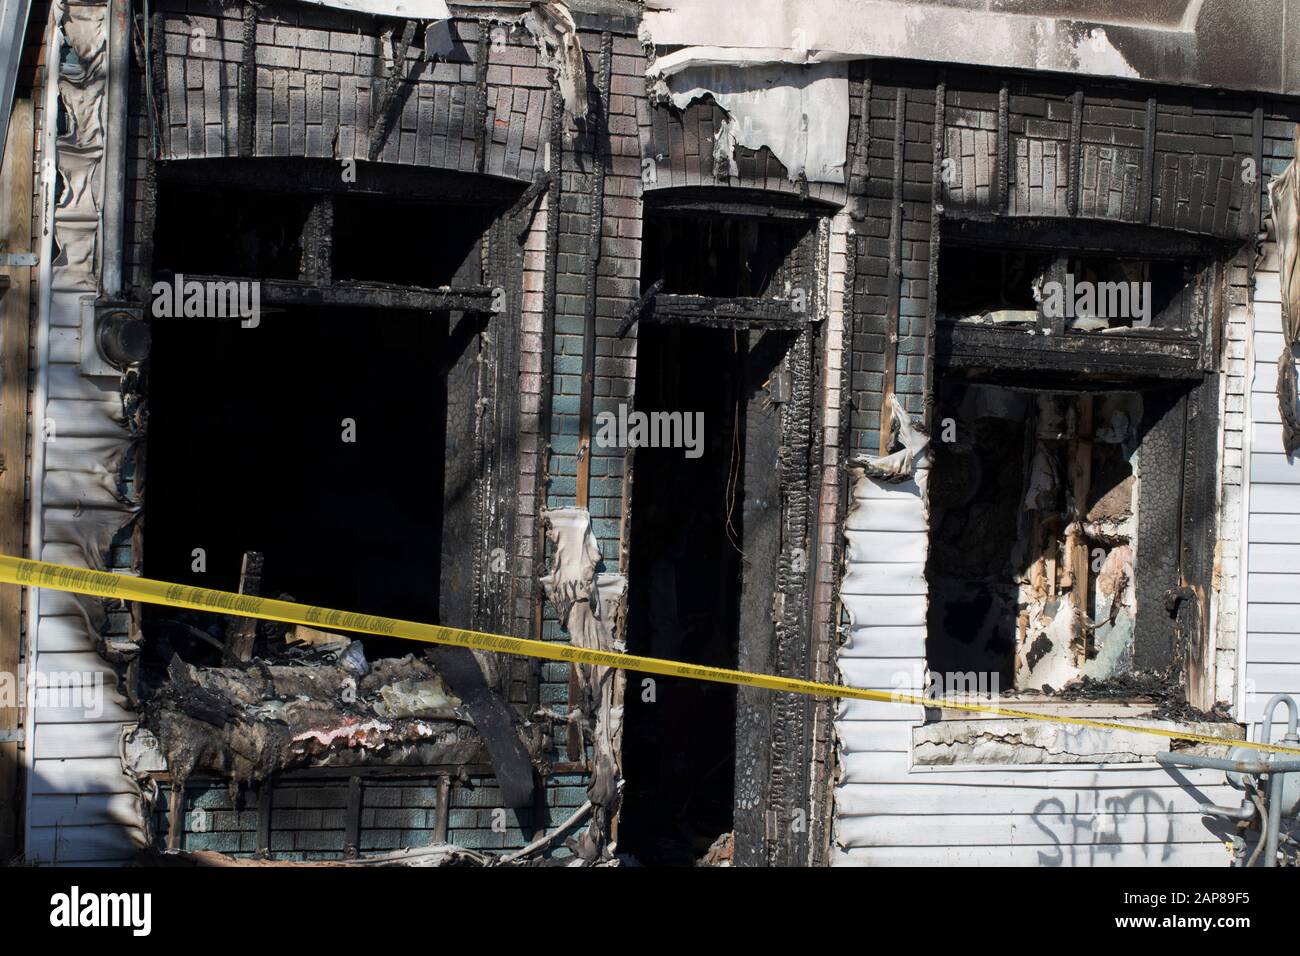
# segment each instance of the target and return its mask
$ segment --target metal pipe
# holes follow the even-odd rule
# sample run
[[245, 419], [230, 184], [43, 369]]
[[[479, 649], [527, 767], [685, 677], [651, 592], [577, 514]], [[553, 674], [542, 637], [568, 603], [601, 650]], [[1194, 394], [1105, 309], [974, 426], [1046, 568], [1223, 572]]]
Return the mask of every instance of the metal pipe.
[[110, 0], [107, 19], [108, 41], [108, 55], [104, 171], [103, 237], [101, 272], [103, 292], [109, 297], [118, 298], [123, 291], [124, 218], [127, 138], [127, 95], [129, 80], [129, 0]]
[[1241, 821], [1249, 821], [1254, 819], [1257, 811], [1253, 805], [1244, 803], [1240, 806], [1235, 808], [1218, 806], [1213, 804], [1200, 804], [1199, 812], [1207, 815], [1218, 816]]
[[1278, 837], [1280, 826], [1283, 775], [1279, 773], [1273, 773], [1269, 775], [1267, 806], [1267, 818], [1265, 838], [1265, 858], [1263, 862], [1263, 867], [1277, 867]]
[[1155, 754], [1156, 761], [1165, 766], [1182, 766], [1256, 775], [1265, 774], [1273, 774], [1277, 775], [1294, 772], [1300, 772], [1300, 759], [1275, 760], [1259, 759], [1232, 759], [1163, 752]]
[[1273, 722], [1273, 713], [1278, 703], [1285, 705], [1289, 713], [1288, 727], [1284, 738], [1294, 738], [1297, 733], [1297, 704], [1289, 695], [1279, 693], [1272, 696], [1265, 706], [1264, 711], [1264, 721], [1261, 727], [1260, 739], [1262, 743], [1271, 743], [1271, 729]]

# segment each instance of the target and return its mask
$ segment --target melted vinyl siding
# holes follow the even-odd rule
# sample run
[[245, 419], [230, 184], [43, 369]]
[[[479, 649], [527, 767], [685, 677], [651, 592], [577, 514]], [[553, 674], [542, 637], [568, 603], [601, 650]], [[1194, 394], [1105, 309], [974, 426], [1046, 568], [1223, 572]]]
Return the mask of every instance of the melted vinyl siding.
[[[124, 424], [118, 377], [84, 377], [80, 368], [82, 299], [97, 295], [96, 251], [100, 238], [101, 161], [103, 153], [103, 71], [106, 67], [105, 6], [71, 5], [63, 25], [89, 75], [83, 84], [61, 78], [61, 90], [71, 117], [68, 133], [59, 137], [56, 161], [66, 189], [55, 216], [55, 236], [62, 253], [53, 263], [46, 407], [33, 409], [33, 421], [52, 424], [54, 439], [46, 442], [43, 474], [33, 476], [43, 490], [41, 560], [113, 571], [109, 557], [114, 534], [131, 519], [136, 506], [119, 498], [117, 474], [130, 439]], [[139, 792], [123, 771], [118, 745], [123, 726], [136, 720], [118, 691], [114, 669], [97, 654], [95, 644], [104, 622], [101, 601], [83, 602], [72, 595], [46, 591], [40, 593], [32, 673], [63, 688], [35, 701], [27, 797], [25, 855], [29, 862], [64, 864], [109, 864], [130, 862], [144, 841]]]
[[[923, 720], [921, 707], [845, 700], [838, 707], [836, 725], [841, 772], [835, 798], [835, 865], [1226, 865], [1229, 853], [1196, 809], [1201, 802], [1238, 803], [1219, 772], [1181, 771], [1182, 784], [1157, 765], [1028, 766], [1012, 768], [910, 769], [911, 728]], [[924, 566], [928, 543], [924, 468], [919, 484], [881, 485], [862, 478], [855, 488], [846, 526], [848, 550], [841, 596], [850, 617], [849, 641], [839, 650], [838, 662], [844, 681], [853, 686], [918, 692], [924, 668], [926, 604]]]
[[[1273, 693], [1288, 693], [1300, 703], [1300, 463], [1289, 463], [1282, 451], [1280, 418], [1276, 393], [1277, 357], [1282, 345], [1280, 291], [1276, 242], [1265, 242], [1262, 262], [1256, 273], [1251, 341], [1253, 351], [1246, 466], [1249, 482], [1246, 523], [1245, 673], [1243, 711], [1253, 739], [1258, 739], [1260, 721], [1266, 701]], [[1275, 140], [1271, 173], [1281, 173], [1292, 151], [1288, 139]], [[1274, 717], [1284, 719], [1286, 710], [1279, 708]], [[1274, 724], [1274, 740], [1284, 731]]]

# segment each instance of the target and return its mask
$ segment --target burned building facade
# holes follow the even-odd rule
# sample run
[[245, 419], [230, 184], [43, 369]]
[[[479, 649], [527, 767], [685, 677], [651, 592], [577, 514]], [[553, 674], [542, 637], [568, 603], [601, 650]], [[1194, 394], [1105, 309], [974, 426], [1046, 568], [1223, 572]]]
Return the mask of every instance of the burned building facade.
[[[1300, 51], [1280, 24], [1289, 0], [1232, 21], [1226, 4], [1084, 4], [1068, 19], [1044, 5], [760, 0], [739, 20], [703, 2], [271, 2], [54, 0], [30, 10], [3, 163], [5, 460], [27, 466], [3, 471], [5, 553], [385, 617], [936, 698], [1013, 699], [1020, 709], [1255, 739], [1265, 696], [1300, 689], [1294, 558], [1300, 558], [1294, 386], [1285, 386], [1299, 308], [1294, 207]], [[0, 702], [9, 845], [34, 862], [114, 862], [171, 852], [190, 859], [436, 863], [1032, 864], [1225, 863], [1251, 849], [1197, 807], [1233, 802], [1221, 771], [1169, 772], [1152, 760], [1169, 740], [892, 702], [841, 701], [31, 590], [0, 602], [0, 669], [24, 676], [22, 701]]]

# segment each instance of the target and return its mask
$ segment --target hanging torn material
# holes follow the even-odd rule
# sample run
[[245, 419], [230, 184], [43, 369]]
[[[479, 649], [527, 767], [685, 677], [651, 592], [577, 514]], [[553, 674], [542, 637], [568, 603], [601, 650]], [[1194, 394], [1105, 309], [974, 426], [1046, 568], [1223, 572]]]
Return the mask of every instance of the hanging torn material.
[[914, 423], [894, 394], [890, 393], [888, 399], [891, 410], [891, 444], [900, 444], [901, 448], [886, 456], [875, 456], [859, 455], [849, 461], [849, 468], [862, 468], [867, 476], [891, 482], [903, 481], [912, 478], [918, 468], [922, 467], [927, 457], [930, 437]]
[[[1294, 348], [1300, 340], [1300, 159], [1293, 159], [1284, 171], [1270, 182], [1268, 187], [1273, 221], [1279, 253], [1279, 259], [1283, 344], [1278, 360], [1277, 390], [1283, 431], [1283, 448], [1290, 460], [1300, 445], [1300, 417], [1297, 413], [1297, 377]], [[1300, 157], [1300, 125], [1296, 127], [1297, 156]]]
[[[540, 580], [547, 596], [574, 646], [623, 653], [626, 649], [620, 638], [622, 614], [627, 583], [623, 575], [597, 572], [601, 557], [586, 508], [565, 508], [542, 511], [552, 549], [552, 570]], [[616, 670], [576, 664], [580, 696], [574, 704], [575, 715], [592, 744], [592, 775], [587, 794], [593, 806], [591, 826], [578, 839], [575, 849], [581, 858], [591, 863], [601, 856], [610, 838], [612, 820], [617, 812], [622, 780], [621, 766], [623, 710], [621, 690], [616, 687]]]
[[566, 111], [571, 117], [585, 121], [588, 117], [588, 94], [585, 61], [575, 22], [565, 3], [560, 0], [546, 0], [546, 2], [532, 2], [530, 10], [518, 21], [536, 41], [542, 64], [555, 72], [560, 92]]
[[694, 101], [710, 96], [728, 115], [716, 141], [715, 162], [727, 162], [735, 175], [734, 147], [756, 150], [766, 146], [785, 167], [792, 182], [803, 176], [810, 182], [843, 184], [849, 119], [848, 66], [842, 62], [808, 65], [780, 63], [732, 63], [708, 56], [709, 51], [685, 50], [659, 58], [649, 70], [655, 96], [682, 111]]

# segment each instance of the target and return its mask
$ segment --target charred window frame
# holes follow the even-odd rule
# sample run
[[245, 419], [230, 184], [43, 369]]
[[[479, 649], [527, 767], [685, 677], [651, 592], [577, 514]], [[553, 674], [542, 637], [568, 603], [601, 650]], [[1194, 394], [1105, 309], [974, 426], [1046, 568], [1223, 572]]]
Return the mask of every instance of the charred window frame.
[[[512, 575], [491, 574], [489, 557], [495, 548], [512, 555], [517, 451], [519, 308], [522, 286], [522, 251], [518, 239], [520, 211], [512, 208], [524, 186], [490, 177], [362, 164], [356, 182], [343, 182], [337, 162], [302, 160], [212, 160], [157, 164], [158, 211], [153, 239], [146, 251], [154, 281], [257, 282], [265, 310], [312, 309], [327, 317], [348, 310], [383, 310], [421, 322], [448, 325], [448, 341], [475, 339], [489, 361], [472, 361], [477, 374], [492, 377], [469, 387], [496, 397], [488, 416], [465, 415], [458, 455], [448, 457], [445, 484], [459, 486], [457, 510], [466, 512], [457, 537], [472, 553], [472, 561], [443, 559], [443, 605], [440, 616], [487, 630], [514, 631]], [[382, 312], [364, 312], [382, 322]], [[225, 576], [240, 570], [222, 566]]]
[[[931, 600], [926, 652], [932, 675], [995, 673], [1001, 687], [969, 686], [974, 694], [1011, 690], [1061, 699], [1062, 680], [1041, 678], [1041, 662], [1067, 644], [1066, 700], [1108, 702], [1180, 698], [1205, 711], [1213, 705], [1213, 663], [1208, 652], [1219, 404], [1217, 367], [1228, 247], [1212, 241], [1129, 226], [944, 222], [945, 242], [940, 252], [934, 462], [931, 477], [931, 547], [926, 576], [933, 596], [964, 588], [971, 593]], [[1046, 316], [1029, 278], [1064, 283], [1069, 269], [1091, 268], [1093, 281], [1104, 281], [1114, 263], [1143, 263], [1157, 297], [1150, 327], [1071, 328], [1060, 317]], [[1030, 616], [1080, 602], [1071, 612], [1076, 625], [1046, 639]], [[998, 534], [977, 533], [980, 520], [1002, 528], [1006, 553], [984, 561], [980, 550], [998, 550]], [[970, 626], [971, 618], [988, 623], [999, 600], [1011, 611], [994, 627]], [[978, 314], [944, 315], [982, 297], [987, 304]], [[957, 631], [965, 636], [944, 646], [943, 636]], [[1025, 598], [1039, 591], [1041, 608]]]

